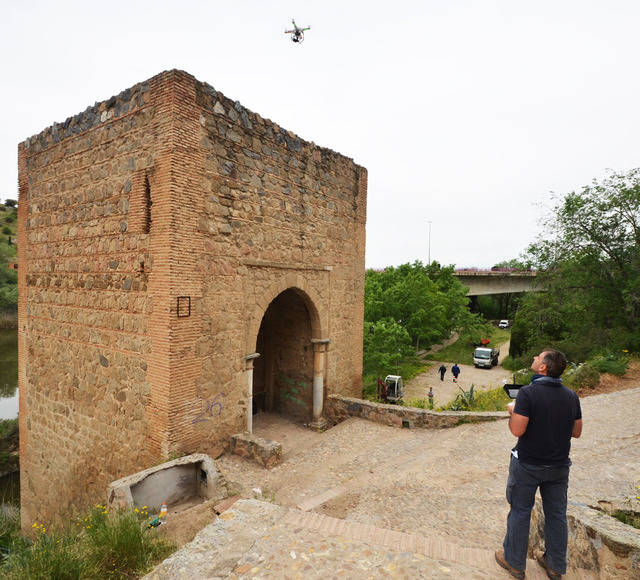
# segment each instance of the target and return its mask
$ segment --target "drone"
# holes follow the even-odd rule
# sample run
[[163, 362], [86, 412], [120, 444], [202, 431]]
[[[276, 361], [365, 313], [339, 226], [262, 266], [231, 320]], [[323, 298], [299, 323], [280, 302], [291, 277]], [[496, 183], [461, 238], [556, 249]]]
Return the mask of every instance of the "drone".
[[292, 42], [297, 43], [302, 43], [304, 39], [304, 31], [310, 30], [311, 26], [305, 27], [298, 27], [292, 18], [293, 29], [289, 30], [285, 30], [285, 34], [291, 34], [291, 38]]

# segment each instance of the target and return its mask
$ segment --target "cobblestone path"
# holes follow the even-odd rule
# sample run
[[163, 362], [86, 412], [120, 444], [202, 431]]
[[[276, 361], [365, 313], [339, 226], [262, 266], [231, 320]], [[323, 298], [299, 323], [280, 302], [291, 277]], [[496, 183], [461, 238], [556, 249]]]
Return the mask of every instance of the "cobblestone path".
[[[411, 430], [388, 427], [363, 420], [350, 419], [324, 433], [306, 439], [302, 448], [296, 448], [295, 425], [285, 438], [285, 461], [270, 472], [237, 457], [224, 456], [217, 462], [226, 477], [237, 484], [245, 497], [251, 497], [253, 488], [261, 487], [262, 497], [271, 500], [273, 510], [286, 510], [272, 519], [273, 532], [263, 534], [272, 539], [252, 543], [253, 551], [241, 552], [229, 574], [246, 558], [249, 572], [261, 561], [265, 562], [277, 551], [288, 577], [319, 577], [324, 569], [327, 577], [376, 577], [375, 570], [385, 570], [389, 577], [446, 578], [500, 578], [501, 570], [491, 563], [493, 551], [502, 544], [508, 505], [504, 497], [509, 451], [515, 441], [504, 422], [469, 424], [442, 430]], [[573, 443], [569, 499], [593, 505], [600, 500], [620, 501], [632, 496], [640, 462], [640, 422], [636, 416], [640, 404], [640, 388], [583, 398], [584, 435]], [[355, 566], [360, 560], [374, 562], [368, 570], [338, 568], [341, 562]], [[290, 551], [314, 559], [295, 571], [304, 558], [292, 558]], [[254, 577], [278, 577], [260, 567]], [[438, 548], [420, 551], [415, 548], [422, 541]], [[390, 545], [391, 538], [404, 538], [401, 544]], [[537, 568], [535, 564], [527, 568], [529, 579]]]

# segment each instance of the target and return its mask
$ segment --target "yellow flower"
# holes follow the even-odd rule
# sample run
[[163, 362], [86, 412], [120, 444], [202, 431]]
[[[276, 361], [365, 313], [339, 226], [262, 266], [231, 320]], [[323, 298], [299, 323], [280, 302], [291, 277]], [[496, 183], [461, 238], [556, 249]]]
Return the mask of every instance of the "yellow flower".
[[622, 349], [622, 352], [627, 353], [629, 352], [628, 349]]

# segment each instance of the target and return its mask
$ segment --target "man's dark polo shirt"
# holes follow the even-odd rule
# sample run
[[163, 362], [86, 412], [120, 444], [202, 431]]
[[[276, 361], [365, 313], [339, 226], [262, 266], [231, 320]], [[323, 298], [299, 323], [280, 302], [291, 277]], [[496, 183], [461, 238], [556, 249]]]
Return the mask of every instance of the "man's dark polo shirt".
[[574, 421], [582, 418], [580, 402], [576, 393], [562, 384], [560, 379], [538, 375], [531, 384], [520, 389], [516, 399], [514, 413], [530, 418], [525, 433], [519, 438], [516, 446], [519, 462], [527, 464], [553, 466], [568, 465], [572, 431], [574, 426]]

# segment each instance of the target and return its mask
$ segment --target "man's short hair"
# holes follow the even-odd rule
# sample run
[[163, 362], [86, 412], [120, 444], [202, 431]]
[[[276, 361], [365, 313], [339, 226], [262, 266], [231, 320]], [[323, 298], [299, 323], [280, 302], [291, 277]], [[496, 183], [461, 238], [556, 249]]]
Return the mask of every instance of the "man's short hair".
[[543, 361], [547, 369], [547, 376], [555, 378], [559, 378], [563, 373], [566, 368], [567, 362], [566, 356], [561, 352], [557, 350], [548, 348], [550, 349], [544, 349], [544, 356]]

